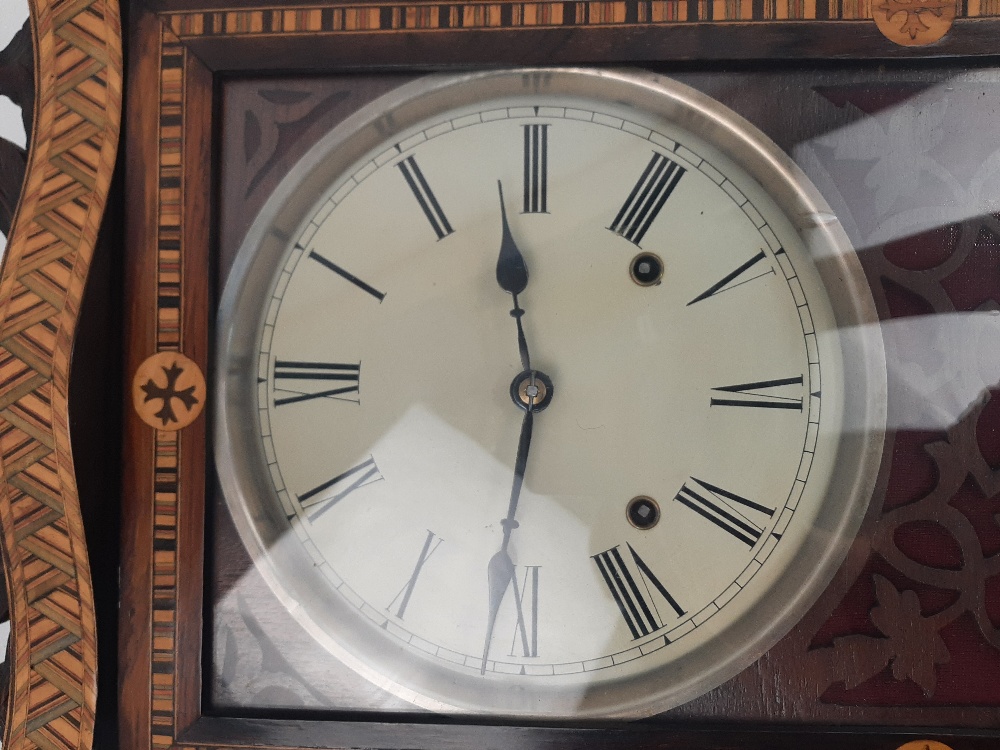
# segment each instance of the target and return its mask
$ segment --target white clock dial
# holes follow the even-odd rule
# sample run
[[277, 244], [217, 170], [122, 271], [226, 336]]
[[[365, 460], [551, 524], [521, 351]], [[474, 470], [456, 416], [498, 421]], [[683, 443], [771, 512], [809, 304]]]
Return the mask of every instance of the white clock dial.
[[807, 203], [764, 145], [724, 130], [731, 123], [686, 89], [580, 72], [549, 72], [536, 76], [502, 73], [413, 86], [369, 126], [350, 121], [305, 159], [258, 219], [226, 290], [221, 355], [220, 474], [240, 529], [274, 587], [318, 639], [354, 667], [420, 706], [524, 715], [637, 714], [664, 708], [731, 675], [772, 641], [819, 591], [860, 519], [878, 461], [880, 410], [884, 412], [884, 360], [877, 340], [847, 345], [839, 329], [873, 317], [858, 269], [819, 207]]

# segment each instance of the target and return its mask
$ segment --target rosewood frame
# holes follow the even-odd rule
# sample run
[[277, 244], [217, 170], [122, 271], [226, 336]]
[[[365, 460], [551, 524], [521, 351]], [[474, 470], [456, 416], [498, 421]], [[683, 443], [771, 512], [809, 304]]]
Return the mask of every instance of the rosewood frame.
[[[406, 65], [415, 69], [478, 64], [634, 63], [726, 58], [916, 58], [929, 54], [889, 42], [872, 22], [870, 4], [780, 0], [781, 8], [752, 0], [730, 3], [701, 0], [640, 0], [541, 2], [454, 0], [433, 3], [386, 0], [300, 4], [287, 0], [244, 0], [242, 11], [209, 6], [202, 0], [150, 0], [133, 11], [128, 111], [126, 261], [126, 376], [133, 374], [148, 357], [162, 351], [184, 353], [204, 372], [210, 367], [208, 260], [213, 249], [214, 187], [211, 165], [216, 154], [215, 86], [223, 75], [281, 71], [326, 71]], [[578, 747], [685, 748], [843, 747], [843, 732], [749, 727], [664, 730], [639, 726], [587, 729], [368, 722], [222, 718], [202, 715], [202, 625], [207, 426], [203, 417], [181, 430], [153, 429], [131, 411], [126, 415], [123, 465], [130, 468], [124, 483], [120, 679], [121, 746], [126, 748], [333, 747], [424, 748]], [[1000, 6], [962, 0], [952, 32], [933, 47], [933, 55], [988, 55], [1000, 24]], [[852, 732], [848, 741], [853, 748], [891, 748], [910, 738], [908, 731]], [[994, 738], [964, 737], [956, 748], [992, 748]]]

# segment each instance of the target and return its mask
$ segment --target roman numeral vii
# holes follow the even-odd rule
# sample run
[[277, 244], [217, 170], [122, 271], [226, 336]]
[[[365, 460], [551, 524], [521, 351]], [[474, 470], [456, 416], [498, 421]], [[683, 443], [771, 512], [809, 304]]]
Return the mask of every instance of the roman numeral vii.
[[432, 531], [428, 530], [424, 544], [408, 581], [385, 609], [390, 610], [399, 603], [395, 613], [397, 618], [403, 618], [424, 565], [438, 548], [443, 540], [435, 535]]

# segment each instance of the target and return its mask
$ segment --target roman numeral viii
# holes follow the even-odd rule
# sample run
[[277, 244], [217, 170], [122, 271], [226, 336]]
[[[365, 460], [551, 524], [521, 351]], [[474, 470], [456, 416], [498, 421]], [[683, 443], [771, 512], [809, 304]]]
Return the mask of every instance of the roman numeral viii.
[[803, 410], [803, 397], [797, 397], [780, 394], [764, 392], [772, 389], [795, 385], [803, 386], [803, 375], [795, 377], [716, 387], [711, 390], [715, 393], [710, 397], [710, 406], [724, 406], [778, 409]]
[[409, 187], [439, 240], [452, 233], [453, 230], [440, 205], [413, 156], [409, 156], [396, 165], [400, 170]]
[[285, 360], [275, 360], [274, 372], [275, 406], [283, 405], [322, 398], [327, 398], [359, 403], [358, 399], [350, 396], [359, 392], [360, 364], [312, 362]]
[[609, 228], [612, 231], [638, 246], [652, 223], [675, 188], [686, 170], [675, 162], [658, 153], [654, 154]]
[[664, 624], [654, 600], [653, 591], [657, 592], [680, 618], [685, 612], [630, 544], [626, 544], [636, 575], [630, 570], [617, 545], [592, 557], [602, 577], [631, 633], [633, 640], [646, 636], [662, 628]]
[[674, 499], [679, 502], [716, 526], [750, 547], [754, 546], [763, 534], [763, 528], [746, 515], [742, 510], [750, 510], [770, 518], [774, 515], [774, 510], [710, 483], [691, 477], [691, 484], [685, 483]]
[[[371, 456], [368, 460], [339, 474], [331, 479], [304, 493], [298, 495], [298, 499], [303, 509], [307, 510], [309, 520], [314, 521], [329, 510], [346, 497], [360, 488], [372, 483], [383, 479], [374, 460]], [[327, 490], [332, 490], [332, 494], [328, 494]]]
[[548, 124], [530, 124], [523, 126], [524, 136], [523, 213], [547, 213], [547, 206]]

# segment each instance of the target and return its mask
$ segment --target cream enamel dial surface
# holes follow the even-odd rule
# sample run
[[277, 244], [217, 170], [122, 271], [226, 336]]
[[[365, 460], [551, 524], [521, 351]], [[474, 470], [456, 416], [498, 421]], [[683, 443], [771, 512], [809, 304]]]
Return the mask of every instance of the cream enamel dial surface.
[[[802, 589], [821, 586], [863, 510], [866, 488], [833, 479], [845, 459], [868, 472], [856, 446], [844, 444], [846, 415], [870, 409], [873, 385], [856, 397], [837, 312], [859, 308], [856, 292], [831, 286], [816, 261], [848, 263], [834, 243], [820, 247], [719, 136], [716, 144], [683, 109], [671, 117], [629, 101], [629, 85], [582, 73], [551, 73], [547, 80], [503, 73], [412, 93], [386, 117], [345, 125], [324, 171], [321, 152], [287, 181], [248, 239], [223, 300], [220, 475], [239, 527], [274, 588], [318, 640], [364, 675], [419, 705], [435, 709], [549, 716], [640, 714], [663, 708], [725, 679], [761, 652], [805, 605]], [[517, 388], [519, 378], [544, 389], [532, 400]]]

